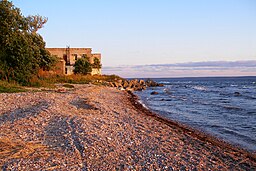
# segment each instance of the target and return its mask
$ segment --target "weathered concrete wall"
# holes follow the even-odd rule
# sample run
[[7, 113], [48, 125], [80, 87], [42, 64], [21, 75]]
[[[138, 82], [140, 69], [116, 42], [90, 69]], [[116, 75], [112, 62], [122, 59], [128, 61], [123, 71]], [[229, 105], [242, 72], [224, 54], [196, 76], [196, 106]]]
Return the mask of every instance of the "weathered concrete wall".
[[90, 48], [70, 48], [70, 65], [74, 65], [77, 59], [82, 58], [84, 56], [88, 57], [89, 59], [92, 58], [92, 53], [91, 55], [92, 49]]
[[65, 70], [65, 74], [68, 75], [72, 75], [74, 72], [73, 73], [74, 67], [75, 66], [66, 66]]
[[[94, 64], [92, 63], [94, 63], [94, 59], [97, 58], [100, 62], [101, 60], [101, 54], [99, 53], [95, 53], [91, 55], [93, 56], [92, 57], [90, 63]], [[92, 69], [91, 75], [101, 75], [101, 69], [93, 68]]]
[[45, 76], [54, 75], [58, 74], [56, 75], [64, 75], [65, 73], [65, 61], [62, 59], [60, 59], [53, 68], [49, 71], [41, 69], [40, 68], [39, 75], [41, 76]]
[[91, 76], [92, 75], [101, 75], [101, 69], [92, 68]]
[[101, 54], [99, 53], [94, 53], [93, 55], [92, 53], [92, 58], [89, 59], [91, 60], [90, 63], [94, 63], [94, 58], [100, 59], [98, 60], [101, 61]]
[[54, 68], [55, 73], [61, 75], [65, 74], [65, 61], [62, 59], [60, 59]]
[[55, 55], [56, 56], [60, 59], [64, 59], [65, 61], [64, 56], [65, 53], [66, 55], [66, 48], [45, 48], [52, 54], [50, 55]]
[[[78, 59], [83, 57], [85, 56], [89, 58], [89, 61], [92, 65], [94, 62], [94, 58], [98, 58], [100, 62], [101, 60], [101, 55], [100, 53], [96, 53], [92, 54], [92, 49], [90, 48], [46, 48], [51, 54], [56, 56], [60, 59], [63, 60], [57, 64], [56, 72], [65, 74], [69, 75], [73, 74], [73, 66]], [[101, 73], [101, 69], [93, 69], [92, 73], [90, 74], [94, 75], [96, 74], [100, 75]], [[64, 67], [63, 65], [64, 62]]]
[[47, 48], [47, 49], [52, 55], [56, 55], [59, 59], [63, 59], [67, 62], [66, 63], [70, 65], [74, 65], [77, 59], [78, 59], [85, 55], [86, 56], [90, 59], [92, 56], [91, 51], [92, 53], [92, 49], [90, 48]]

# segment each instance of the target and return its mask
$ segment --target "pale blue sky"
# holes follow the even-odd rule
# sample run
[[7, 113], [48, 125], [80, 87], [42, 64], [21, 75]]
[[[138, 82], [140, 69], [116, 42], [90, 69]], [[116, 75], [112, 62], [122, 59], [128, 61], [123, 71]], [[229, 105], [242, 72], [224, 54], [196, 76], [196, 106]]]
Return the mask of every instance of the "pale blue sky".
[[94, 51], [102, 53], [102, 61], [104, 66], [134, 65], [157, 64], [168, 64], [188, 62], [211, 61], [227, 61], [256, 60], [256, 0], [71, 0], [13, 0], [14, 5], [21, 8], [23, 15], [34, 14], [39, 14], [48, 17], [48, 22], [40, 32], [47, 43], [47, 47], [66, 47], [67, 44], [73, 47], [92, 47]]

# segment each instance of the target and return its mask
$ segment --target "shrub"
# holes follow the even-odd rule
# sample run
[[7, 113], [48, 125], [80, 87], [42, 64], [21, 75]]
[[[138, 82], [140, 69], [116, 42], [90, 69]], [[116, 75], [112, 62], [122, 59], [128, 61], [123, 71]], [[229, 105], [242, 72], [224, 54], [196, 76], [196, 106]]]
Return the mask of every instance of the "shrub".
[[92, 70], [92, 66], [89, 61], [88, 58], [82, 58], [78, 59], [75, 63], [74, 68], [75, 66], [74, 73], [77, 74], [81, 74], [85, 75], [90, 73]]

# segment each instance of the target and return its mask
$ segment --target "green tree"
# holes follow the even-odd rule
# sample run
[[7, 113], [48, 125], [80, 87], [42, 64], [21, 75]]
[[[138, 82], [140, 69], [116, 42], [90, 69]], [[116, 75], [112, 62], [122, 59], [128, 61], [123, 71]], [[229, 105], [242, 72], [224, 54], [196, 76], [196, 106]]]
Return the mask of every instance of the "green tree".
[[94, 62], [92, 66], [93, 68], [100, 69], [102, 66], [99, 59], [98, 58], [94, 58]]
[[85, 75], [91, 72], [92, 70], [92, 66], [89, 61], [88, 58], [79, 58], [75, 63], [74, 68], [75, 66], [74, 73], [77, 74], [83, 74]]
[[40, 16], [40, 15], [30, 15], [26, 18], [28, 22], [28, 29], [31, 33], [35, 33], [40, 29], [42, 28], [44, 24], [48, 21], [48, 18]]
[[[31, 16], [27, 17], [22, 16], [20, 9], [15, 7], [12, 3], [6, 0], [1, 0], [0, 3], [0, 78], [10, 81], [10, 80], [14, 80], [20, 83], [27, 83], [33, 76], [37, 74], [40, 68], [45, 69], [49, 69], [56, 60], [49, 53], [45, 48], [45, 43], [40, 35], [36, 33], [37, 30], [43, 27], [43, 25], [47, 20], [43, 17], [38, 16], [34, 17]], [[38, 24], [35, 23], [38, 22]]]

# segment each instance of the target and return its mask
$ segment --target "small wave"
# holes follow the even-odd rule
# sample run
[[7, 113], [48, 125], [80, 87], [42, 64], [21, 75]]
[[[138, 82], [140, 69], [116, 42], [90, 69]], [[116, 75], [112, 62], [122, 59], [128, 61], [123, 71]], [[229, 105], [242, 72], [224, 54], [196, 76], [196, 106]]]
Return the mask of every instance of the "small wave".
[[252, 111], [249, 111], [245, 114], [251, 115], [255, 115], [256, 113], [256, 112]]
[[242, 139], [247, 142], [255, 143], [256, 141], [249, 136], [243, 134], [238, 131], [233, 130], [233, 129], [223, 127], [225, 128], [222, 129], [224, 133], [237, 137], [239, 137], [239, 139]]
[[202, 86], [195, 86], [191, 88], [202, 91], [206, 91], [208, 89], [206, 87]]
[[232, 84], [229, 86], [233, 87], [237, 87], [239, 85], [234, 85]]
[[217, 100], [224, 101], [229, 100], [226, 98], [220, 98]]
[[223, 106], [223, 108], [230, 110], [243, 110], [239, 107], [233, 106]]
[[171, 90], [169, 89], [171, 88], [165, 88], [163, 91], [167, 94], [172, 94]]
[[158, 83], [163, 84], [171, 84], [171, 82], [165, 81], [161, 81]]
[[256, 99], [256, 97], [250, 96], [243, 96], [247, 99], [252, 100]]
[[144, 108], [149, 109], [143, 102], [143, 101], [140, 100], [138, 101]]
[[236, 131], [229, 128], [227, 128], [223, 127], [222, 130], [224, 133], [231, 135], [238, 135], [240, 138], [241, 134]]
[[225, 104], [230, 103], [229, 99], [223, 98], [219, 98], [221, 99], [217, 99], [221, 102], [219, 103], [224, 103]]
[[216, 124], [212, 125], [208, 125], [212, 128], [222, 128], [222, 126], [218, 125], [214, 125]]
[[163, 98], [159, 101], [173, 101], [173, 99], [165, 99]]

